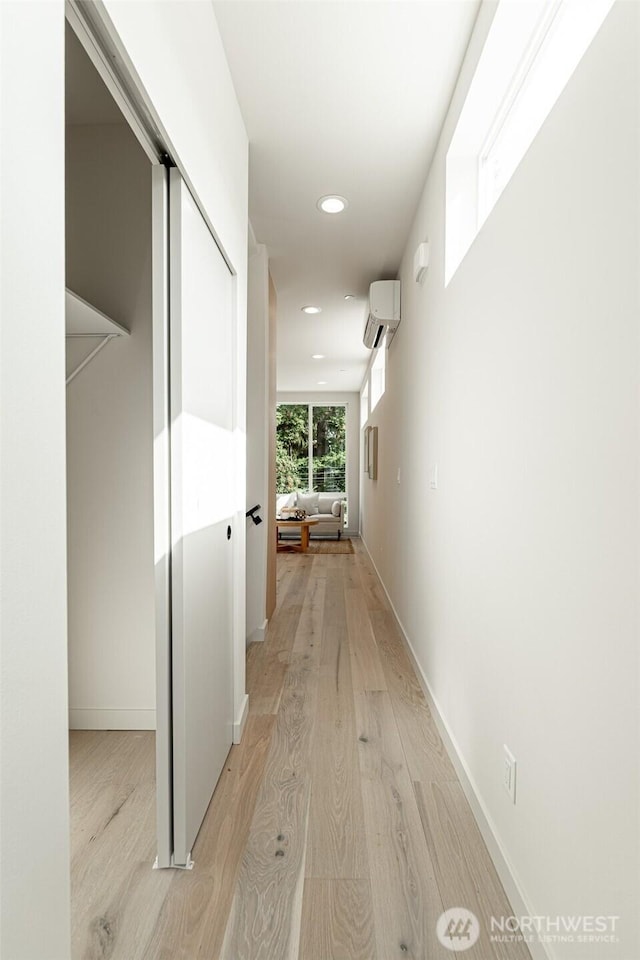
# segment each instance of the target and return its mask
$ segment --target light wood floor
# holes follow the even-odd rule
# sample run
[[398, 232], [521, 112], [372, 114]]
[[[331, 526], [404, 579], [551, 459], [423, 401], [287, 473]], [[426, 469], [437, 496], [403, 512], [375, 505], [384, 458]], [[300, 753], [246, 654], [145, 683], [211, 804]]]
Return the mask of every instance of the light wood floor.
[[153, 733], [72, 732], [71, 736], [73, 939], [75, 960], [407, 960], [445, 960], [454, 956], [436, 940], [436, 921], [444, 909], [461, 905], [478, 914], [483, 931], [477, 943], [462, 955], [469, 960], [529, 960], [523, 945], [490, 943], [487, 918], [512, 912], [431, 716], [380, 585], [358, 541], [354, 555], [283, 555], [278, 558], [278, 606], [265, 642], [250, 647], [247, 666], [250, 713], [242, 744], [232, 748], [193, 852], [193, 872], [151, 871], [155, 853]]

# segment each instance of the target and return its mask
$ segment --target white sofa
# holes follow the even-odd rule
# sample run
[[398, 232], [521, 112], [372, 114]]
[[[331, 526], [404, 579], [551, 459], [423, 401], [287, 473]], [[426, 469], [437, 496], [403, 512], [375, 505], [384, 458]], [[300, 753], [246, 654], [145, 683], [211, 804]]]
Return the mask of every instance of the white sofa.
[[[310, 537], [331, 534], [336, 535], [339, 540], [344, 530], [345, 508], [345, 494], [340, 492], [324, 493], [304, 493], [297, 491], [290, 494], [278, 495], [276, 503], [276, 515], [280, 518], [283, 508], [297, 507], [306, 511], [307, 519], [319, 521], [310, 528]], [[299, 527], [292, 519], [291, 524], [292, 531], [299, 535]]]

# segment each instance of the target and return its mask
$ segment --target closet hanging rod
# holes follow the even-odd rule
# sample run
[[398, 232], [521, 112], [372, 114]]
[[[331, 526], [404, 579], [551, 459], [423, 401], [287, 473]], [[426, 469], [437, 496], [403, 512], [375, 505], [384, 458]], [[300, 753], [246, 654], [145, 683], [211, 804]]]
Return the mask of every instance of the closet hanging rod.
[[89, 332], [90, 333], [69, 333], [65, 334], [65, 339], [69, 340], [78, 339], [90, 339], [103, 338], [107, 336], [115, 337], [121, 334], [108, 334], [104, 332], [97, 332], [93, 333]]

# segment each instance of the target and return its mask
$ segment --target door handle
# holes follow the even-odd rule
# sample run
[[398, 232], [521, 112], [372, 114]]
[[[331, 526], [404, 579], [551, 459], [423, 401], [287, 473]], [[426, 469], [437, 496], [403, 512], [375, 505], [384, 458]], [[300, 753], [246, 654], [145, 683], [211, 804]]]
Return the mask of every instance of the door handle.
[[246, 512], [245, 516], [248, 518], [250, 517], [255, 525], [262, 523], [262, 518], [258, 515], [258, 511], [261, 509], [261, 505], [257, 504]]
[[232, 533], [232, 529], [230, 525], [228, 525], [227, 528], [227, 540], [230, 540], [231, 538]]

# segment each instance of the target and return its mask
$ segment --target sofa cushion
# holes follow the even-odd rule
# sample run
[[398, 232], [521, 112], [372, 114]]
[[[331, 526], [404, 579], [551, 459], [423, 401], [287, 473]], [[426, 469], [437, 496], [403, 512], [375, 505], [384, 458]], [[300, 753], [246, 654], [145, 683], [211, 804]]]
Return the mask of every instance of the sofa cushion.
[[339, 518], [341, 514], [342, 506], [341, 501], [334, 501], [331, 507], [331, 512], [334, 517]]
[[283, 508], [292, 507], [295, 505], [295, 493], [291, 493], [287, 494], [281, 494], [277, 496], [276, 505], [276, 514], [278, 515]]
[[332, 507], [336, 497], [332, 496], [320, 495], [319, 500], [318, 513], [323, 514], [332, 514]]
[[298, 492], [297, 496], [296, 505], [299, 508], [305, 511], [308, 516], [316, 514], [319, 512], [319, 494], [315, 493], [305, 494]]

